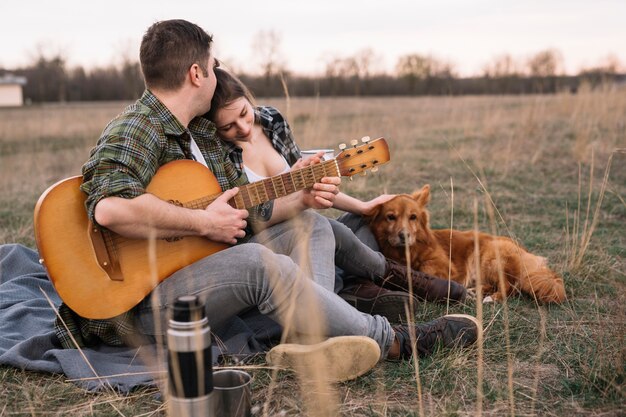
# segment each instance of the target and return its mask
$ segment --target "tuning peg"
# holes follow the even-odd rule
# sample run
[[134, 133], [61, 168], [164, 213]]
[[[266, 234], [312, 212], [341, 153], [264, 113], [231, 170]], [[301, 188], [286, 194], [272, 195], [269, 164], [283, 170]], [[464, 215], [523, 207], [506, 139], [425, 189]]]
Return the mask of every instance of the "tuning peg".
[[352, 146], [355, 146], [359, 143], [358, 140], [354, 139], [355, 140], [351, 140], [351, 142], [350, 142]]
[[378, 171], [378, 167], [377, 166], [373, 166], [375, 167], [372, 167], [370, 171], [374, 173]]
[[366, 176], [367, 175], [367, 171], [363, 171], [359, 174], [362, 176]]
[[342, 144], [338, 144], [340, 145], [338, 146], [341, 151], [342, 151], [346, 149], [346, 144], [344, 143], [340, 143]]
[[365, 136], [361, 138], [361, 141], [364, 143], [368, 143], [370, 141], [370, 137], [369, 136]]

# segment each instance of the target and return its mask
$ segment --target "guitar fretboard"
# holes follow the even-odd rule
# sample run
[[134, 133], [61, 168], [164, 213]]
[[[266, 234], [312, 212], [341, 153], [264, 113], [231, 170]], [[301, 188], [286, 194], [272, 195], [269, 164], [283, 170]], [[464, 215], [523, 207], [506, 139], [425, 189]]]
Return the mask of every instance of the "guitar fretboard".
[[[293, 193], [298, 191], [312, 187], [315, 183], [320, 181], [324, 177], [334, 177], [339, 176], [339, 168], [335, 159], [323, 162], [258, 181], [240, 187], [240, 192], [228, 203], [233, 207], [239, 209], [246, 209]], [[221, 194], [217, 194], [188, 202], [184, 206], [190, 208], [205, 208]]]

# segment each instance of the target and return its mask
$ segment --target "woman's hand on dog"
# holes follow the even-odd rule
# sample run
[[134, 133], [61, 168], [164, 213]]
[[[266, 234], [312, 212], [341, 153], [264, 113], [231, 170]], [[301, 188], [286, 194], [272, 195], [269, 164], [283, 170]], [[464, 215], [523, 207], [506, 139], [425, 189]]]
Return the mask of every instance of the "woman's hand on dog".
[[390, 200], [397, 196], [394, 194], [383, 194], [369, 201], [362, 202], [361, 214], [365, 216], [372, 214], [376, 208], [378, 206], [385, 203]]

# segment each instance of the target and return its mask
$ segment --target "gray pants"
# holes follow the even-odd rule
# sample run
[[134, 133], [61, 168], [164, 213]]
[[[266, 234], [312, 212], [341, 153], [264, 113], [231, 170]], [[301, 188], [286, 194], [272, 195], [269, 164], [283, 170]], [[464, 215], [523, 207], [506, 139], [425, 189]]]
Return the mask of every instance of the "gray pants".
[[[205, 258], [180, 270], [164, 281], [138, 306], [137, 320], [141, 331], [147, 334], [163, 334], [166, 324], [167, 308], [178, 296], [194, 294], [206, 300], [207, 317], [212, 328], [217, 331], [233, 316], [255, 307], [282, 325], [302, 335], [324, 335], [328, 337], [347, 335], [358, 335], [367, 336], [378, 342], [384, 359], [393, 341], [394, 333], [386, 318], [359, 312], [334, 293], [334, 260], [335, 243], [331, 226], [327, 219], [311, 211], [306, 211], [294, 219], [271, 227], [253, 237], [249, 243], [234, 246]], [[373, 269], [380, 269], [380, 257], [372, 262]]]

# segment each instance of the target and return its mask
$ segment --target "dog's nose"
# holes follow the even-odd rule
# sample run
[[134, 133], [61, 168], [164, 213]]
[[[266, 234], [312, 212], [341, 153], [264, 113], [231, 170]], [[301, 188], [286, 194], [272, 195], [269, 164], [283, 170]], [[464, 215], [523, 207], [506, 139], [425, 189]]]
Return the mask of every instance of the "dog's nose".
[[401, 230], [398, 235], [399, 237], [400, 242], [404, 245], [408, 237], [408, 234], [406, 230]]

